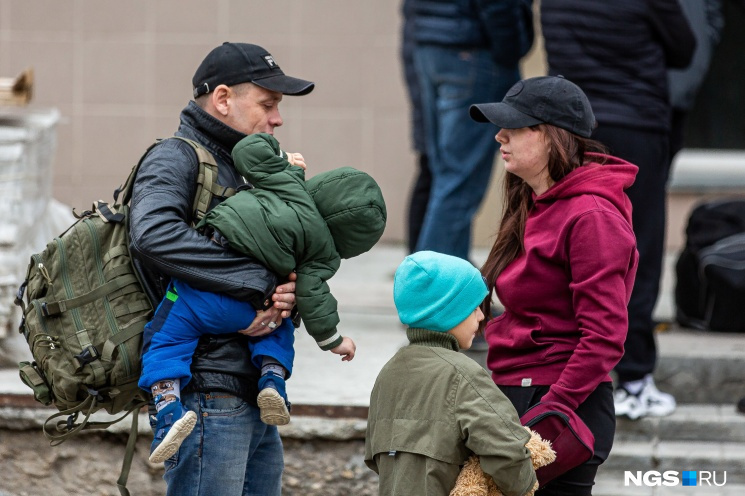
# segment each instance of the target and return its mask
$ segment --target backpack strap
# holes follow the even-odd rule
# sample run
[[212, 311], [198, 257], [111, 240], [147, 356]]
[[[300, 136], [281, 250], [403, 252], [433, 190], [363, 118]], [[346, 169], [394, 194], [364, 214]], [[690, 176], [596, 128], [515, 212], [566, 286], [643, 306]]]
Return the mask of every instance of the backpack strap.
[[[131, 198], [135, 178], [138, 170], [145, 158], [155, 146], [167, 139], [177, 139], [189, 144], [193, 149], [199, 162], [196, 193], [192, 206], [192, 213], [193, 223], [197, 224], [204, 216], [208, 210], [214, 196], [226, 198], [235, 195], [235, 189], [223, 186], [218, 183], [218, 166], [212, 154], [202, 145], [195, 141], [179, 136], [171, 137], [157, 140], [147, 149], [138, 162], [133, 168], [124, 184], [114, 191], [114, 205], [127, 204]], [[118, 196], [123, 193], [121, 203], [118, 203]]]
[[226, 198], [235, 195], [235, 189], [223, 186], [218, 183], [218, 166], [212, 154], [203, 146], [195, 141], [185, 138], [177, 136], [173, 136], [172, 138], [181, 140], [189, 144], [195, 151], [199, 164], [196, 194], [192, 205], [193, 223], [196, 224], [205, 216], [214, 196]]
[[126, 487], [126, 485], [130, 470], [135, 450], [138, 433], [138, 417], [139, 407], [132, 410], [132, 422], [125, 451], [125, 456], [122, 463], [122, 468], [120, 472], [120, 476], [116, 483], [121, 496], [130, 496], [130, 493]]

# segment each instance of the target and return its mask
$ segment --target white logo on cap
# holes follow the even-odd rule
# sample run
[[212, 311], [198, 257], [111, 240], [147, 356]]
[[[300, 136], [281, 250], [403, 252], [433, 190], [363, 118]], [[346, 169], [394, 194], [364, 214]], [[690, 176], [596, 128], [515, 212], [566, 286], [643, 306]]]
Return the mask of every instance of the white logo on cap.
[[275, 68], [277, 65], [272, 56], [270, 55], [266, 55], [263, 57], [265, 61], [270, 68]]

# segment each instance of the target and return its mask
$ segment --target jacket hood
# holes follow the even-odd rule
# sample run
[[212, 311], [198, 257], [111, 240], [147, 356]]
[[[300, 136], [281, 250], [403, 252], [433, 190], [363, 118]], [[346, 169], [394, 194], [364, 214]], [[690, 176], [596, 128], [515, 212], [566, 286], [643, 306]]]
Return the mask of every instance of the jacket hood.
[[376, 181], [368, 174], [350, 167], [344, 167], [316, 175], [307, 181], [306, 186], [328, 226], [334, 240], [336, 250], [342, 258], [352, 258], [370, 250], [381, 237], [385, 228], [387, 216], [386, 208], [382, 193]]
[[576, 169], [556, 183], [543, 194], [534, 198], [535, 204], [550, 203], [556, 200], [587, 194], [592, 194], [604, 198], [610, 202], [619, 210], [629, 223], [631, 223], [631, 203], [624, 191], [633, 184], [638, 171], [638, 167], [622, 159], [613, 156], [595, 153], [587, 153], [590, 163]]

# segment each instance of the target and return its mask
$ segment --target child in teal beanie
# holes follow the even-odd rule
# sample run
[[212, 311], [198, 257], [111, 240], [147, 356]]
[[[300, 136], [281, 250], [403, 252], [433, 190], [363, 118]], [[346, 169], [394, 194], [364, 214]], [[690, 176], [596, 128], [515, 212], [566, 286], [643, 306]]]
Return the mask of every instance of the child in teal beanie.
[[401, 322], [408, 326], [407, 334], [410, 344], [401, 349], [380, 371], [371, 394], [366, 441], [365, 463], [380, 476], [379, 494], [417, 496], [448, 495], [454, 486], [461, 467], [473, 453], [479, 456], [482, 470], [491, 477], [506, 496], [529, 494], [537, 481], [526, 444], [531, 436], [521, 425], [514, 407], [492, 381], [487, 371], [459, 351], [469, 349], [484, 316], [479, 307], [489, 291], [479, 271], [464, 259], [424, 250], [406, 257], [397, 270], [394, 279], [394, 300]]

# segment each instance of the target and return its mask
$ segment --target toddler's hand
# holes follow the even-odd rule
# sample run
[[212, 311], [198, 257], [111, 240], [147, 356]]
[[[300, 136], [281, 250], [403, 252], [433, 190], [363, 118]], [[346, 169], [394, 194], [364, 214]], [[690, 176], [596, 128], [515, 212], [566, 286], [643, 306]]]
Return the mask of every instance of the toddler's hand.
[[306, 166], [303, 155], [299, 153], [284, 152], [286, 153], [288, 162], [292, 165], [300, 167], [306, 170]]
[[352, 339], [348, 337], [343, 337], [342, 343], [336, 347], [330, 350], [333, 354], [342, 355], [342, 361], [350, 361], [355, 357], [356, 346]]

